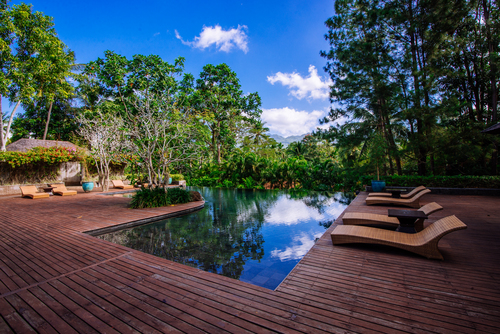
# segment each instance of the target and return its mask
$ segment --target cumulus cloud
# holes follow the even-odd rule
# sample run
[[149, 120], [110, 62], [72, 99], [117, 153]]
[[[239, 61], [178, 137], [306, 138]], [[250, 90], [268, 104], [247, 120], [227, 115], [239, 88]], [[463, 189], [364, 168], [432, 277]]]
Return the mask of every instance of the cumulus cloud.
[[299, 74], [295, 72], [291, 73], [285, 73], [279, 72], [272, 76], [267, 77], [268, 82], [274, 85], [274, 83], [279, 82], [290, 89], [290, 94], [300, 100], [304, 98], [313, 99], [325, 99], [329, 97], [330, 86], [332, 83], [331, 79], [326, 79], [319, 76], [316, 67], [310, 64], [308, 71], [309, 71], [309, 76], [304, 78]]
[[286, 247], [285, 250], [280, 250], [276, 249], [270, 252], [272, 257], [278, 257], [282, 261], [294, 260], [301, 259], [314, 245], [314, 240], [322, 236], [322, 233], [318, 233], [312, 236], [302, 233], [300, 236], [294, 237], [293, 242], [294, 244], [290, 247]]
[[285, 198], [281, 198], [276, 201], [275, 205], [271, 208], [266, 216], [266, 220], [269, 224], [274, 225], [294, 225], [305, 221], [314, 220], [322, 220], [324, 219], [323, 215], [319, 213], [316, 209], [309, 207], [301, 200], [291, 202]]
[[[261, 116], [262, 120], [266, 122], [266, 126], [270, 129], [270, 132], [278, 134], [285, 137], [293, 135], [300, 135], [314, 131], [319, 126], [319, 119], [323, 118], [329, 112], [326, 110], [315, 110], [311, 112], [295, 110], [291, 108], [286, 107], [284, 108], [280, 108], [264, 109]], [[324, 125], [320, 127], [325, 127]]]
[[216, 48], [220, 51], [229, 52], [234, 47], [241, 49], [243, 52], [248, 53], [248, 39], [245, 31], [248, 29], [246, 25], [238, 25], [237, 29], [223, 30], [218, 24], [214, 27], [208, 27], [204, 26], [202, 31], [199, 36], [195, 37], [193, 41], [184, 41], [176, 29], [175, 32], [176, 37], [185, 45], [202, 49], [207, 48], [215, 44]]

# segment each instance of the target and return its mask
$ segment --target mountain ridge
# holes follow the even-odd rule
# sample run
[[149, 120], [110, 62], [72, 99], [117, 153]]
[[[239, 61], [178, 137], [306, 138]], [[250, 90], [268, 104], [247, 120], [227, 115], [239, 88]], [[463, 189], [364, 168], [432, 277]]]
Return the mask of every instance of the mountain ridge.
[[271, 134], [268, 136], [274, 139], [278, 142], [283, 144], [285, 147], [289, 145], [290, 143], [294, 142], [298, 142], [302, 140], [308, 133], [305, 133], [305, 134], [293, 136], [284, 137], [280, 135], [276, 134]]

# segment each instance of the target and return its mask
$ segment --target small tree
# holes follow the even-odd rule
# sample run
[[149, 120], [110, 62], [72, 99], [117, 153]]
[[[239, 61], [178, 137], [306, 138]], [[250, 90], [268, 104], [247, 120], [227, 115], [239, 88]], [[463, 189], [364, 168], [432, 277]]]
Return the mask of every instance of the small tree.
[[164, 183], [169, 176], [169, 167], [174, 163], [195, 159], [199, 153], [199, 141], [195, 140], [198, 133], [199, 121], [193, 116], [179, 110], [176, 103], [165, 95], [149, 94], [144, 96], [136, 92], [136, 96], [129, 99], [135, 110], [134, 114], [129, 113], [126, 121], [132, 143], [132, 150], [144, 163], [148, 172], [149, 181], [159, 184]]
[[80, 135], [90, 144], [90, 155], [94, 158], [98, 172], [99, 178], [99, 182], [102, 186], [102, 192], [108, 191], [110, 164], [113, 159], [120, 153], [125, 146], [123, 126], [123, 119], [111, 112], [103, 113], [99, 108], [95, 114], [87, 113], [78, 116], [77, 120], [81, 125], [79, 131]]

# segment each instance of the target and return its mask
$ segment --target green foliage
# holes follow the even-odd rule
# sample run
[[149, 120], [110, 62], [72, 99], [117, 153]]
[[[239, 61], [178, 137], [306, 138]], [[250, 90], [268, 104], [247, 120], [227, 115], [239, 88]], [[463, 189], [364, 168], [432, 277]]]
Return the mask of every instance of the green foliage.
[[325, 68], [332, 80], [330, 96], [334, 106], [322, 121], [326, 123], [344, 119], [348, 120], [316, 134], [336, 144], [343, 167], [357, 168], [359, 173], [375, 173], [377, 165], [382, 174], [456, 175], [498, 175], [499, 138], [480, 134], [481, 130], [498, 121], [498, 79], [500, 72], [498, 57], [498, 42], [500, 38], [500, 10], [498, 2], [490, 1], [378, 1], [334, 1], [335, 15], [325, 22], [329, 30], [325, 37], [330, 43], [330, 50], [320, 52], [327, 61]]
[[190, 193], [187, 190], [179, 188], [171, 188], [167, 190], [167, 200], [172, 204], [178, 204], [187, 203], [190, 201], [191, 197]]
[[500, 189], [500, 176], [419, 176], [415, 175], [411, 176], [399, 176], [395, 175], [393, 176], [389, 176], [385, 178], [386, 183], [388, 186], [392, 186], [415, 187], [421, 185], [428, 187], [464, 188], [491, 188]]
[[281, 189], [300, 188], [312, 190], [316, 189], [323, 191], [336, 189], [339, 184], [339, 167], [332, 159], [324, 156], [317, 156], [313, 159], [307, 160], [302, 157], [298, 158], [289, 156], [284, 158], [262, 157], [250, 152], [238, 152], [220, 165], [207, 163], [203, 165], [198, 169], [191, 169], [186, 176], [189, 185], [225, 188], [264, 189]]
[[180, 181], [185, 180], [184, 176], [181, 174], [170, 174], [170, 176], [172, 179], [172, 181]]
[[170, 203], [164, 188], [160, 187], [152, 188], [145, 188], [143, 187], [135, 193], [131, 200], [130, 207], [133, 209], [147, 208], [162, 207], [169, 205]]
[[0, 152], [0, 161], [8, 163], [12, 168], [32, 164], [42, 163], [50, 165], [53, 165], [71, 161], [81, 161], [84, 157], [83, 152], [72, 148], [54, 147], [47, 148], [43, 147], [36, 147], [26, 152], [14, 152], [12, 151]]
[[223, 153], [227, 153], [235, 147], [236, 141], [235, 137], [241, 127], [242, 123], [251, 123], [257, 121], [262, 111], [260, 110], [261, 100], [258, 93], [252, 93], [245, 95], [241, 89], [240, 83], [235, 72], [230, 69], [228, 65], [223, 63], [216, 66], [209, 64], [204, 66], [199, 78], [196, 82], [196, 88], [192, 96], [192, 104], [198, 114], [202, 115], [205, 122], [210, 130], [211, 138], [208, 142], [213, 156], [213, 160], [219, 164], [221, 163], [223, 157]]
[[179, 188], [172, 188], [167, 190], [163, 187], [147, 188], [143, 187], [137, 191], [133, 197], [131, 202], [130, 207], [134, 209], [143, 208], [147, 208], [162, 207], [174, 204], [178, 204], [187, 203], [191, 200], [191, 195], [189, 191]]

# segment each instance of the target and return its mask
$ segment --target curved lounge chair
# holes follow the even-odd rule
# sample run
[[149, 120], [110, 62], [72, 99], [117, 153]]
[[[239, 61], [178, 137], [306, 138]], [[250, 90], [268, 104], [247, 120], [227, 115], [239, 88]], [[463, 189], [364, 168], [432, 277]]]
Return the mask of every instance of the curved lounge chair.
[[64, 184], [49, 184], [50, 187], [54, 187], [54, 189], [52, 191], [54, 195], [59, 195], [63, 196], [76, 195], [77, 193], [77, 191], [67, 189]]
[[468, 227], [454, 215], [440, 219], [420, 232], [413, 234], [404, 233], [362, 226], [337, 225], [331, 234], [333, 244], [361, 243], [386, 245], [406, 250], [423, 256], [432, 259], [444, 259], [438, 249], [438, 244], [440, 239], [447, 234], [457, 230], [464, 229]]
[[135, 187], [132, 185], [126, 185], [120, 180], [113, 180], [111, 181], [114, 187], [114, 188], [125, 189], [132, 189]]
[[[424, 186], [421, 186], [414, 188], [412, 191], [406, 194], [401, 194], [401, 198], [406, 199], [408, 199], [414, 196], [421, 191], [425, 190], [427, 188]], [[392, 197], [392, 195], [391, 193], [381, 192], [376, 192], [372, 193], [369, 193], [368, 196], [381, 197]]]
[[[399, 222], [397, 218], [384, 215], [367, 213], [353, 212], [346, 212], [342, 218], [343, 225], [368, 225], [372, 224], [388, 226], [395, 228], [399, 226]], [[431, 202], [423, 206], [416, 211], [422, 211], [427, 216], [435, 212], [443, 209], [440, 205], [435, 202]], [[418, 219], [415, 223], [415, 229], [422, 232], [423, 228], [424, 219]]]
[[33, 199], [44, 198], [49, 198], [49, 193], [39, 193], [37, 188], [35, 187], [37, 186], [20, 186], [21, 191], [22, 193], [22, 197], [29, 197]]
[[399, 205], [406, 206], [414, 208], [420, 208], [420, 202], [419, 204], [420, 197], [432, 191], [428, 189], [425, 189], [413, 197], [409, 199], [401, 199], [389, 197], [376, 197], [374, 196], [366, 198], [366, 204], [369, 205], [381, 204], [390, 205]]

